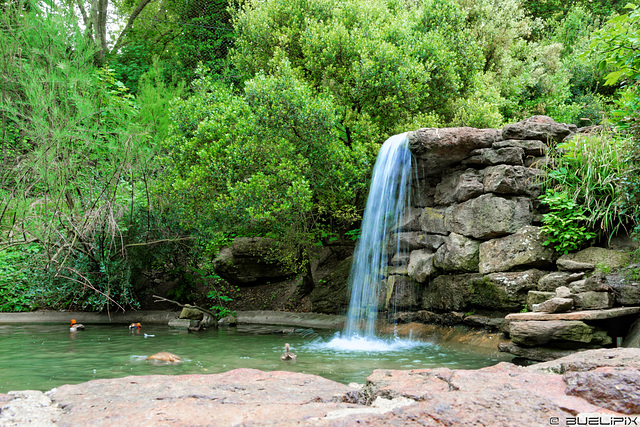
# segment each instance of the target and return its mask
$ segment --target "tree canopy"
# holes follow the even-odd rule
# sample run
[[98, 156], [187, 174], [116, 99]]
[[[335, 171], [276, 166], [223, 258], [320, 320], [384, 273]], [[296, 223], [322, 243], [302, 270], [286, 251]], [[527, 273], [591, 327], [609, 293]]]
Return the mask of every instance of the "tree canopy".
[[[638, 99], [638, 7], [611, 0], [573, 2], [504, 0], [247, 0], [239, 3], [222, 0], [106, 0], [63, 2], [17, 0], [3, 3], [0, 18], [0, 76], [2, 143], [0, 271], [18, 271], [0, 282], [0, 308], [68, 305], [92, 309], [136, 304], [149, 268], [163, 269], [184, 282], [183, 297], [209, 272], [209, 262], [220, 246], [235, 236], [269, 236], [279, 241], [294, 263], [304, 264], [307, 248], [357, 231], [373, 162], [381, 143], [390, 135], [424, 127], [447, 126], [497, 127], [536, 114], [546, 114], [558, 121], [584, 125], [612, 124], [615, 136], [589, 142], [601, 155], [577, 165], [574, 158], [563, 158], [574, 177], [556, 176], [566, 187], [554, 200], [563, 206], [579, 206], [595, 228], [604, 223], [583, 193], [571, 191], [580, 172], [617, 170], [615, 194], [605, 193], [607, 217], [637, 218], [640, 205]], [[617, 161], [615, 169], [595, 166], [606, 157]], [[620, 161], [620, 147], [635, 147]]]

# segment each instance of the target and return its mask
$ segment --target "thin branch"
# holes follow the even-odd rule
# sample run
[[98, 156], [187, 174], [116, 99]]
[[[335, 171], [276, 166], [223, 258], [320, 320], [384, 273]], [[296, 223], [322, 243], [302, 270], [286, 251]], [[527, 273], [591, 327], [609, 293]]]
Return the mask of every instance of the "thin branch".
[[138, 16], [151, 0], [140, 0], [137, 6], [129, 17], [126, 24], [124, 29], [120, 33], [112, 50], [111, 49], [111, 53], [117, 53], [120, 48], [125, 35], [129, 30], [135, 20]]
[[161, 296], [153, 295], [153, 297], [157, 299], [153, 301], [156, 302], [169, 302], [177, 305], [184, 308], [191, 308], [199, 310], [210, 315], [215, 319], [219, 316], [215, 313], [209, 310], [196, 305], [186, 304], [179, 303], [179, 302], [162, 297]]
[[149, 242], [135, 243], [125, 245], [125, 247], [142, 246], [151, 245], [159, 243], [168, 242], [174, 242], [188, 240], [192, 240], [196, 238], [192, 237], [184, 237], [182, 238], [174, 238], [162, 239], [154, 241]]
[[58, 277], [67, 279], [78, 283], [104, 296], [115, 305], [124, 312], [126, 311], [122, 306], [105, 293], [94, 287], [88, 279], [82, 275], [76, 270], [69, 267], [62, 267], [65, 269], [80, 276], [84, 281], [80, 281], [76, 279], [58, 273], [53, 277]]

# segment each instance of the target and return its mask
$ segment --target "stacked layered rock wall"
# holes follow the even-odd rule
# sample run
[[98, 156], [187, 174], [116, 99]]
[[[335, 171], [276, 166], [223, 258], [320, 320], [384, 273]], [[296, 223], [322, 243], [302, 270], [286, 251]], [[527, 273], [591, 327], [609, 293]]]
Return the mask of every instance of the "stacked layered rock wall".
[[556, 346], [560, 356], [564, 350], [612, 345], [630, 324], [627, 317], [622, 327], [612, 320], [638, 311], [585, 315], [581, 320], [546, 318], [538, 323], [531, 319], [518, 323], [514, 320], [500, 321], [504, 314], [531, 310], [540, 303], [542, 310], [605, 310], [622, 305], [640, 305], [640, 285], [628, 284], [614, 291], [608, 277], [592, 276], [595, 264], [602, 260], [609, 268], [622, 266], [621, 260], [611, 261], [620, 253], [596, 247], [560, 258], [552, 248], [544, 245], [546, 238], [541, 228], [542, 212], [538, 198], [541, 192], [542, 166], [547, 164], [546, 154], [551, 147], [576, 132], [575, 126], [557, 123], [547, 116], [536, 116], [499, 130], [466, 128], [422, 129], [410, 134], [410, 147], [417, 161], [417, 175], [412, 193], [411, 208], [395, 232], [405, 250], [389, 254], [390, 266], [386, 273], [386, 289], [381, 299], [392, 320], [435, 322], [450, 324], [461, 323], [502, 328], [508, 333], [511, 325], [512, 347], [503, 349], [542, 361], [552, 357], [536, 355], [541, 346]]
[[536, 289], [546, 270], [554, 269], [555, 252], [543, 243], [537, 199], [541, 191], [541, 165], [545, 163], [548, 146], [562, 140], [574, 130], [571, 126], [556, 123], [548, 117], [538, 116], [500, 130], [465, 128], [423, 129], [410, 133], [410, 148], [417, 161], [417, 175], [412, 193], [411, 208], [396, 231], [405, 250], [390, 255], [385, 306], [390, 312], [424, 310], [436, 313], [449, 312], [491, 311], [504, 313], [521, 310], [526, 303], [528, 291]]

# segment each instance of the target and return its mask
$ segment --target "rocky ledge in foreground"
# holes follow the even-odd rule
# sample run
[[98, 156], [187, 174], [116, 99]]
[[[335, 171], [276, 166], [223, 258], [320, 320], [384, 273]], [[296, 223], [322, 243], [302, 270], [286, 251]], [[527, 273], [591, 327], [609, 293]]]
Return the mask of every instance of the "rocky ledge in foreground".
[[45, 393], [28, 391], [0, 394], [0, 426], [33, 424], [70, 426], [91, 425], [126, 425], [147, 426], [170, 425], [279, 425], [396, 425], [417, 424], [430, 426], [443, 425], [495, 425], [506, 426], [575, 424], [575, 416], [612, 421], [623, 419], [640, 421], [640, 349], [619, 348], [585, 351], [551, 362], [525, 367], [504, 363], [478, 370], [422, 369], [404, 371], [375, 370], [364, 387], [355, 388], [312, 375], [284, 372], [264, 372], [252, 369], [240, 369], [213, 375], [155, 376], [132, 376], [120, 379], [98, 380], [76, 385], [65, 385]]

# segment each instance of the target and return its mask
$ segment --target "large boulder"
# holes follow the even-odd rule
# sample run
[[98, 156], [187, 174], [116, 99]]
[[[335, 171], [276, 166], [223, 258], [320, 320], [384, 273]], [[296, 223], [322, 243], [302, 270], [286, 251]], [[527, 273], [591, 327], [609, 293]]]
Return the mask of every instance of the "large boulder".
[[636, 281], [631, 281], [625, 277], [625, 273], [614, 273], [606, 275], [607, 283], [612, 289], [614, 293], [616, 303], [622, 306], [627, 306], [640, 305], [640, 283]]
[[422, 249], [418, 250], [412, 251], [409, 257], [408, 270], [408, 275], [417, 282], [424, 283], [435, 271], [433, 260], [434, 254], [430, 250]]
[[547, 116], [538, 115], [528, 118], [517, 123], [505, 126], [502, 131], [502, 140], [514, 139], [521, 140], [537, 140], [548, 144], [561, 142], [564, 138], [577, 131], [577, 126], [570, 124], [568, 125], [555, 122], [553, 119]]
[[527, 297], [530, 290], [536, 290], [538, 280], [545, 274], [543, 272], [535, 269], [531, 269], [525, 271], [487, 274], [481, 281], [472, 282], [473, 290], [470, 300], [473, 305], [485, 308], [504, 311], [520, 311], [527, 302]]
[[437, 250], [445, 241], [445, 237], [438, 234], [432, 234], [416, 231], [411, 232], [403, 232], [392, 234], [387, 247], [387, 254], [396, 253], [398, 246], [402, 250], [410, 251], [418, 249], [429, 249], [433, 251]]
[[555, 272], [552, 272], [548, 274], [541, 278], [538, 284], [538, 290], [546, 292], [551, 292], [555, 291], [558, 287], [566, 286], [570, 283], [574, 282], [581, 279], [584, 275], [584, 273], [574, 273], [563, 271], [559, 271]]
[[448, 235], [449, 233], [445, 225], [445, 218], [446, 212], [445, 208], [439, 208], [425, 207], [420, 218], [420, 224], [422, 231], [429, 233], [433, 233], [443, 235]]
[[498, 149], [488, 148], [471, 151], [471, 157], [462, 162], [466, 165], [481, 166], [489, 166], [502, 164], [515, 165], [523, 165], [524, 159], [524, 149], [517, 147], [507, 147]]
[[435, 201], [436, 205], [448, 205], [463, 202], [472, 198], [478, 197], [484, 193], [484, 184], [483, 186], [484, 173], [475, 169], [470, 168], [465, 170], [456, 171], [450, 174], [445, 175], [440, 183], [436, 186]]
[[590, 344], [599, 345], [607, 345], [612, 343], [612, 338], [607, 335], [606, 331], [599, 330], [581, 321], [575, 320], [559, 320], [537, 321], [532, 320], [530, 321], [522, 321], [512, 322], [509, 328], [509, 332], [512, 342], [518, 345], [528, 347], [544, 345], [550, 343], [568, 342], [580, 345]]
[[524, 150], [525, 155], [529, 156], [538, 157], [545, 156], [547, 152], [548, 148], [546, 144], [539, 140], [524, 140], [509, 139], [496, 142], [492, 145], [492, 148], [496, 149], [508, 147], [518, 147]]
[[524, 195], [536, 198], [541, 194], [541, 183], [540, 181], [541, 171], [538, 169], [521, 166], [499, 165], [486, 168], [483, 182], [485, 191], [498, 194], [517, 195]]
[[488, 273], [502, 271], [507, 271], [515, 267], [552, 268], [556, 257], [555, 251], [549, 247], [542, 245], [546, 239], [540, 227], [530, 226], [526, 226], [514, 234], [503, 238], [491, 240], [480, 245], [479, 254], [479, 271], [482, 273]]
[[273, 259], [273, 250], [277, 247], [275, 241], [267, 238], [253, 237], [237, 237], [230, 246], [223, 248], [213, 262], [216, 273], [232, 284], [240, 286], [249, 286], [269, 281], [283, 280], [293, 275], [295, 271]]
[[460, 274], [456, 275], [441, 275], [430, 281], [424, 288], [422, 292], [421, 307], [426, 310], [439, 311], [458, 311], [463, 310], [469, 307], [473, 291], [473, 284], [482, 280], [483, 276], [478, 274]]
[[612, 295], [607, 292], [587, 291], [589, 292], [582, 292], [575, 294], [572, 298], [574, 301], [576, 306], [585, 310], [598, 310], [610, 308], [613, 306], [614, 299]]
[[442, 270], [449, 272], [474, 272], [478, 271], [478, 262], [479, 246], [480, 242], [452, 232], [446, 239], [443, 245], [439, 247], [433, 260], [433, 265]]
[[507, 199], [490, 194], [486, 194], [479, 197], [451, 207], [446, 211], [445, 224], [448, 230], [462, 235], [479, 239], [489, 239], [514, 233], [523, 227], [531, 224], [533, 217], [533, 210], [531, 200], [526, 198]]
[[[583, 269], [592, 269], [598, 267], [607, 270], [621, 268], [627, 265], [631, 260], [631, 256], [628, 252], [596, 247], [590, 247], [581, 251], [561, 256], [558, 260], [558, 265], [567, 265], [567, 263], [582, 264], [586, 267]], [[574, 268], [564, 268], [569, 270]]]
[[424, 173], [433, 176], [439, 176], [443, 171], [469, 157], [470, 152], [475, 149], [488, 148], [501, 139], [501, 131], [496, 129], [478, 129], [467, 127], [459, 128], [425, 128], [409, 133], [408, 137], [411, 152], [417, 157]]

